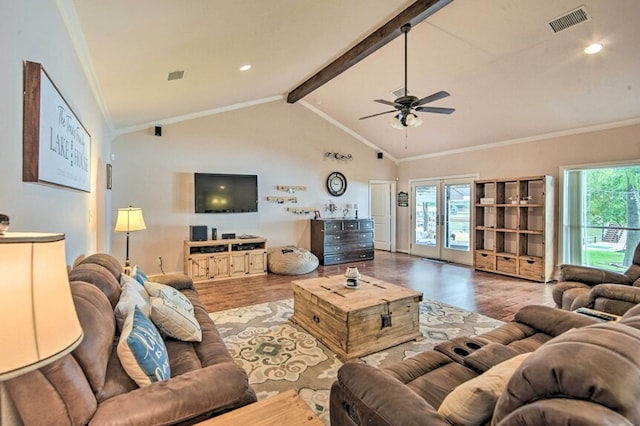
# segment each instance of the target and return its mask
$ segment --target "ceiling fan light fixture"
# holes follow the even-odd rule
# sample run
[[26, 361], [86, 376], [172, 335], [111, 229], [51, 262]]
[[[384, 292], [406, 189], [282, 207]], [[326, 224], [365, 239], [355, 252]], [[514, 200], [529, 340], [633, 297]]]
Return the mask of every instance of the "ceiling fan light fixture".
[[399, 113], [392, 118], [390, 123], [392, 128], [400, 130], [405, 128], [406, 127], [403, 123], [403, 117], [402, 113]]

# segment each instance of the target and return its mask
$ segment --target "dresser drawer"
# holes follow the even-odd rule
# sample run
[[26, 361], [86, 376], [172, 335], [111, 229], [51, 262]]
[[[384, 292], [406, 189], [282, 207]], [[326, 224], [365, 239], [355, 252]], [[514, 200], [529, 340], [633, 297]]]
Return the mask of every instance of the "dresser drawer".
[[374, 228], [374, 222], [371, 220], [363, 220], [365, 221], [360, 221], [359, 225], [359, 229], [362, 230], [373, 230]]
[[324, 222], [324, 228], [325, 232], [342, 231], [343, 229], [343, 222], [337, 221], [326, 221], [328, 222]]
[[358, 222], [354, 220], [349, 220], [351, 221], [345, 221], [343, 222], [344, 230], [357, 230], [359, 229]]
[[[334, 254], [341, 253], [346, 250], [345, 245], [337, 244], [329, 244], [324, 246], [324, 253], [328, 255], [329, 254]], [[350, 244], [349, 246], [346, 247], [350, 247]]]

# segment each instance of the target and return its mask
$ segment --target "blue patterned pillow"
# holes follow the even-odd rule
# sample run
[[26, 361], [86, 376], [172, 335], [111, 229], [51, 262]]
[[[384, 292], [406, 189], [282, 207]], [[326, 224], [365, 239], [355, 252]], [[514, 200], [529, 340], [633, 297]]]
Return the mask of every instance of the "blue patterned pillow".
[[126, 318], [117, 349], [118, 356], [125, 371], [140, 387], [159, 381], [169, 379], [171, 375], [167, 349], [159, 332], [150, 319], [136, 306], [134, 311]]
[[137, 265], [135, 265], [131, 271], [130, 276], [136, 279], [139, 283], [143, 285], [149, 280], [148, 277], [141, 268]]

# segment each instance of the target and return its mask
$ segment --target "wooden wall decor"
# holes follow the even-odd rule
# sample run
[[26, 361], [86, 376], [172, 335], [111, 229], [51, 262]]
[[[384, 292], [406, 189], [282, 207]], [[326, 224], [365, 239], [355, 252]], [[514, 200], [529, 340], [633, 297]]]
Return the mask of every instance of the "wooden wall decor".
[[23, 128], [23, 182], [40, 182], [90, 192], [91, 182], [91, 137], [48, 76], [41, 64], [27, 61], [24, 67], [24, 105]]

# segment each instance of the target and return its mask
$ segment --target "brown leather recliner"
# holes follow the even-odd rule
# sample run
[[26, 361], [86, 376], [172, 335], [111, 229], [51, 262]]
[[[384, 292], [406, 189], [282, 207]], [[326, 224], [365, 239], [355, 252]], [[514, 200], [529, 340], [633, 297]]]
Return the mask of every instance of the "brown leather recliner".
[[4, 382], [24, 425], [44, 424], [67, 425], [150, 425], [192, 424], [256, 401], [256, 395], [249, 385], [246, 372], [236, 364], [200, 299], [189, 277], [181, 275], [154, 276], [153, 280], [174, 287], [190, 300], [202, 330], [202, 342], [188, 342], [165, 338], [171, 369], [171, 378], [140, 387], [127, 375], [119, 360], [116, 349], [119, 336], [115, 323], [114, 310], [120, 296], [119, 276], [122, 268], [116, 259], [106, 254], [97, 254], [88, 257], [73, 268], [69, 276], [72, 294], [84, 335], [83, 341], [73, 352], [46, 366]]
[[332, 385], [330, 397], [331, 426], [401, 426], [435, 425], [450, 426], [458, 423], [445, 415], [442, 408], [447, 397], [465, 383], [482, 378], [492, 366], [526, 352], [531, 352], [506, 381], [504, 387], [491, 385], [488, 390], [499, 392], [494, 403], [478, 398], [465, 398], [458, 402], [462, 412], [478, 413], [477, 424], [502, 426], [515, 425], [640, 425], [640, 409], [636, 396], [640, 391], [640, 306], [628, 311], [620, 322], [603, 324], [586, 316], [549, 307], [532, 305], [521, 308], [513, 321], [476, 337], [457, 338], [384, 369], [357, 362], [347, 362], [339, 369], [337, 381]]
[[564, 264], [560, 266], [560, 272], [558, 283], [553, 287], [552, 295], [557, 307], [566, 310], [575, 310], [582, 307], [590, 308], [617, 315], [622, 315], [628, 310], [640, 302], [640, 243], [635, 250], [631, 266], [623, 273], [619, 273], [593, 267]]

